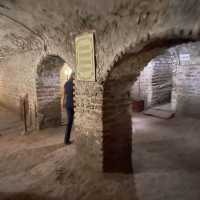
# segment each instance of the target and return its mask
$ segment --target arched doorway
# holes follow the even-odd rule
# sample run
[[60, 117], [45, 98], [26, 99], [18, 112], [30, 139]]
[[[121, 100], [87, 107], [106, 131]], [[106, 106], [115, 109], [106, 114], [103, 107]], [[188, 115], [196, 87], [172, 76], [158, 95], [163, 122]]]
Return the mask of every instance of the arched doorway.
[[37, 108], [38, 112], [37, 114], [38, 124], [38, 128], [40, 129], [49, 127], [53, 127], [60, 126], [62, 122], [64, 122], [66, 118], [65, 112], [63, 107], [62, 104], [62, 100], [64, 89], [64, 85], [65, 83], [68, 79], [69, 68], [61, 57], [54, 55], [48, 55], [42, 60], [38, 66], [37, 71], [36, 87], [37, 99]]
[[132, 152], [132, 133], [131, 110], [131, 104], [130, 91], [131, 87], [136, 80], [140, 73], [148, 63], [150, 61], [157, 56], [161, 55], [167, 48], [180, 44], [189, 42], [189, 40], [161, 40], [151, 43], [144, 47], [141, 51], [134, 53], [130, 51], [124, 55], [121, 59], [116, 62], [109, 74], [104, 84], [103, 103], [103, 166], [104, 172], [122, 172], [129, 173], [133, 171], [132, 164], [131, 156]]

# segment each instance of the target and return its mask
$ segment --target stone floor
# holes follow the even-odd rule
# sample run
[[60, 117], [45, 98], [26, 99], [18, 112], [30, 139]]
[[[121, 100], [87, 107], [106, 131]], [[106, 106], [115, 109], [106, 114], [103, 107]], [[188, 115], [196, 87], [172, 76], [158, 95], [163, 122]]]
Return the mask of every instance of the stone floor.
[[[168, 120], [164, 120], [142, 115], [142, 114], [133, 115], [133, 152], [132, 156], [134, 171], [134, 175], [110, 174], [105, 174], [94, 172], [88, 169], [80, 167], [76, 162], [76, 153], [75, 142], [69, 146], [63, 146], [64, 127], [48, 129], [26, 136], [22, 136], [13, 129], [13, 133], [0, 136], [0, 200], [85, 200], [169, 200], [200, 200], [200, 192], [199, 188], [200, 182], [200, 158], [199, 154], [200, 150], [200, 125], [199, 120], [190, 118], [175, 118]], [[0, 121], [1, 127], [3, 127], [2, 121]], [[0, 111], [0, 119], [6, 119], [2, 118]]]
[[169, 103], [167, 103], [154, 106], [153, 108], [158, 110], [169, 111], [174, 111], [173, 107], [171, 102]]
[[199, 156], [200, 148], [200, 120], [189, 118], [174, 118], [170, 120], [164, 120], [142, 115], [138, 115], [133, 118], [133, 125], [134, 129], [133, 138], [133, 143], [134, 149], [132, 157], [135, 173], [134, 173], [137, 195], [139, 200], [200, 200], [200, 154]]
[[[0, 200], [91, 200], [118, 200], [125, 199], [130, 200], [135, 199], [135, 193], [133, 189], [134, 185], [134, 180], [132, 175], [114, 174], [105, 174], [92, 171], [85, 166], [81, 166], [76, 162], [77, 158], [77, 154], [75, 146], [76, 141], [72, 138], [73, 143], [68, 146], [63, 145], [65, 127], [47, 129], [27, 135], [21, 135], [19, 131], [11, 127], [10, 126], [10, 131], [0, 136]], [[6, 121], [6, 118], [5, 112], [0, 112], [0, 117]], [[12, 122], [15, 118], [10, 114], [7, 120]], [[4, 122], [0, 121], [2, 128]], [[74, 136], [73, 131], [72, 136]]]

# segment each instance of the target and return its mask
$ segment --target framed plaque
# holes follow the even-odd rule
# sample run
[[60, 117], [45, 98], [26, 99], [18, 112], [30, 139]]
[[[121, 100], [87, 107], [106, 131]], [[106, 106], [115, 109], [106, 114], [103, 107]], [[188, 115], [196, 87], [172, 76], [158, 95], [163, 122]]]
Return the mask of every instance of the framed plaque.
[[82, 35], [76, 37], [75, 41], [76, 51], [76, 74], [77, 80], [86, 81], [96, 81], [95, 72], [95, 66], [94, 47], [94, 34], [92, 33], [86, 33]]

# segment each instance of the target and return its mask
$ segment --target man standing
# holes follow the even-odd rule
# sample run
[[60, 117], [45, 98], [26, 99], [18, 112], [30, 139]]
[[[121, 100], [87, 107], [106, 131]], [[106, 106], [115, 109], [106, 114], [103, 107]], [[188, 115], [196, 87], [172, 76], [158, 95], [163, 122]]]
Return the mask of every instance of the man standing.
[[72, 73], [68, 81], [65, 83], [64, 88], [64, 94], [63, 105], [66, 109], [68, 118], [67, 128], [66, 126], [65, 134], [64, 143], [67, 145], [71, 144], [70, 137], [72, 127], [73, 123], [74, 113], [73, 96], [73, 75]]

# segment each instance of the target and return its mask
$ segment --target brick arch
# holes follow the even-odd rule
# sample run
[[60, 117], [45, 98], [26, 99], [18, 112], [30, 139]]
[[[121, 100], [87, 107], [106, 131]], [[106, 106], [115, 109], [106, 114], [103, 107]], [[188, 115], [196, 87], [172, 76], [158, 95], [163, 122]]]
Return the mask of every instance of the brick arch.
[[157, 56], [162, 54], [163, 50], [164, 50], [177, 45], [193, 41], [196, 41], [192, 37], [188, 39], [184, 37], [179, 38], [173, 37], [170, 40], [169, 37], [165, 39], [150, 40], [152, 42], [147, 42], [139, 47], [137, 44], [134, 49], [128, 48], [115, 59], [111, 65], [111, 69], [107, 75], [105, 82], [104, 80], [103, 103], [103, 168], [104, 172], [123, 172], [128, 173], [133, 172], [132, 159], [131, 161], [132, 147], [132, 133], [131, 110], [130, 108], [131, 104], [129, 92], [131, 87], [138, 76], [148, 62], [153, 58]]
[[65, 66], [65, 60], [60, 57], [56, 55], [48, 55], [44, 57], [43, 57], [37, 67], [36, 87], [37, 103], [37, 116], [38, 128], [41, 129], [43, 128], [59, 126], [61, 123], [61, 111], [62, 113], [61, 106], [61, 77], [60, 75], [61, 71]]
[[[137, 54], [141, 52], [145, 49], [150, 49], [154, 47], [159, 47], [166, 46], [170, 47], [172, 45], [173, 47], [173, 42], [179, 44], [186, 42], [193, 41], [199, 41], [200, 37], [200, 28], [196, 29], [186, 29], [188, 28], [183, 29], [175, 28], [170, 28], [172, 29], [168, 29], [161, 32], [152, 31], [151, 33], [147, 33], [143, 36], [139, 36], [137, 40], [135, 42], [131, 42], [124, 46], [123, 49], [118, 52], [115, 53], [112, 60], [108, 64], [106, 67], [106, 71], [104, 75], [103, 73], [103, 79], [99, 81], [101, 82], [105, 82], [110, 73], [110, 72], [122, 58], [128, 54]], [[172, 43], [168, 44], [167, 43], [168, 41]]]

